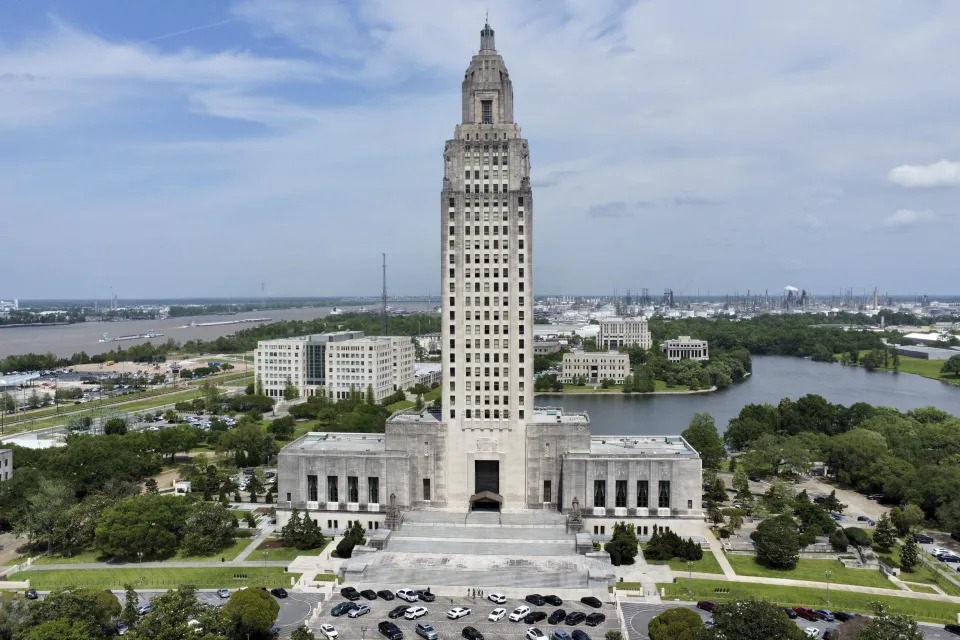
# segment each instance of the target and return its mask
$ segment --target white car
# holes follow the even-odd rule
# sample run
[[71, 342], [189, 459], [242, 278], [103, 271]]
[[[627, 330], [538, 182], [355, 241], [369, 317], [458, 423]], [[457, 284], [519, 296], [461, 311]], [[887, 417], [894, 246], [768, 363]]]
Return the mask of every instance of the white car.
[[338, 637], [338, 633], [334, 626], [330, 624], [322, 624], [320, 627], [321, 634], [329, 640], [331, 640]]
[[368, 614], [371, 610], [369, 606], [365, 604], [361, 604], [353, 609], [347, 614], [349, 618], [356, 618]]
[[519, 622], [530, 612], [530, 608], [526, 606], [518, 606], [509, 616], [509, 620], [515, 622]]
[[488, 619], [490, 621], [496, 622], [504, 618], [506, 614], [506, 610], [502, 608], [496, 608], [489, 614]]
[[807, 627], [804, 631], [807, 637], [813, 638], [817, 638], [820, 634], [820, 630], [815, 627]]
[[414, 590], [410, 589], [402, 589], [396, 592], [396, 597], [397, 597], [408, 602], [415, 602], [419, 599], [417, 595]]
[[506, 602], [506, 598], [503, 594], [497, 593], [492, 593], [487, 596], [489, 601], [499, 604], [503, 604]]
[[471, 613], [471, 609], [467, 608], [459, 607], [455, 607], [448, 611], [446, 615], [450, 619], [455, 620], [468, 615]]
[[404, 618], [409, 620], [413, 620], [427, 615], [428, 611], [425, 607], [418, 606], [408, 608], [404, 614]]
[[547, 636], [539, 629], [535, 627], [531, 627], [526, 633], [527, 640], [547, 640]]

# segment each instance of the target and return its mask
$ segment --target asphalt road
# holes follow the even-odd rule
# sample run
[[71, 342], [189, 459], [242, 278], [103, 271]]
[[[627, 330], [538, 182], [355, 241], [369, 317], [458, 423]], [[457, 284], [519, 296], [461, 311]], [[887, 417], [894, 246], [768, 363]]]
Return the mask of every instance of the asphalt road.
[[[310, 617], [323, 598], [320, 594], [288, 592], [288, 598], [276, 599], [280, 607], [278, 617], [275, 626], [280, 628], [282, 635], [287, 636]], [[209, 591], [198, 592], [198, 600], [202, 603], [212, 606], [223, 606], [228, 601], [218, 597], [215, 592]], [[139, 604], [143, 605], [164, 592], [156, 591], [138, 591], [139, 599]], [[123, 592], [115, 592], [121, 600], [123, 603]]]
[[[706, 621], [710, 619], [711, 615], [704, 611], [697, 609], [692, 605], [668, 604], [622, 603], [622, 608], [627, 626], [630, 640], [649, 640], [648, 627], [650, 620], [666, 610], [678, 606], [685, 606], [696, 612]], [[943, 628], [923, 625], [921, 629], [925, 638], [932, 640], [957, 640], [958, 636], [946, 632]], [[813, 628], [817, 629], [817, 638], [822, 638], [824, 630], [836, 628], [838, 623], [818, 622], [797, 619], [795, 621], [801, 629]]]
[[[489, 613], [497, 607], [505, 608], [509, 614], [513, 609], [522, 604], [550, 614], [557, 608], [548, 605], [537, 607], [516, 599], [508, 599], [504, 605], [498, 605], [480, 598], [452, 598], [438, 597], [434, 603], [409, 603], [409, 606], [423, 606], [428, 609], [428, 614], [416, 621], [399, 618], [391, 620], [402, 630], [405, 640], [415, 640], [420, 637], [414, 632], [418, 621], [429, 621], [443, 640], [461, 638], [463, 627], [472, 626], [482, 633], [486, 640], [522, 640], [530, 627], [536, 626], [549, 636], [555, 628], [561, 628], [570, 633], [575, 629], [583, 630], [593, 640], [602, 640], [608, 630], [619, 628], [615, 612], [612, 606], [605, 604], [601, 609], [593, 609], [579, 602], [564, 602], [561, 608], [567, 612], [582, 611], [587, 614], [597, 611], [606, 615], [605, 623], [592, 628], [582, 623], [576, 626], [550, 625], [544, 620], [534, 625], [510, 622], [506, 617], [496, 623], [487, 620]], [[329, 613], [337, 604], [345, 600], [338, 594], [328, 603], [324, 604], [319, 623], [332, 623], [337, 630], [340, 638], [359, 639], [378, 639], [382, 637], [376, 626], [383, 620], [388, 620], [388, 611], [406, 602], [398, 599], [391, 601], [359, 599], [357, 603], [365, 603], [371, 607], [371, 613], [354, 619], [344, 616], [334, 617]], [[445, 612], [456, 606], [472, 609], [471, 614], [457, 620], [448, 620]], [[319, 630], [314, 629], [315, 634], [320, 638]]]

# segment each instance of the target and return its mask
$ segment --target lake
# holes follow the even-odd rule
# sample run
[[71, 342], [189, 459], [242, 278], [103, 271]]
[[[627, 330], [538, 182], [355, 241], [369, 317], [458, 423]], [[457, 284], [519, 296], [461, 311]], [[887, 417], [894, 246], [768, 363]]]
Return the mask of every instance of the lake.
[[715, 418], [718, 429], [722, 432], [730, 419], [736, 416], [745, 405], [753, 403], [767, 403], [775, 405], [784, 397], [795, 399], [807, 394], [817, 394], [832, 402], [849, 406], [857, 402], [888, 406], [903, 410], [932, 406], [960, 417], [960, 388], [912, 374], [867, 371], [862, 368], [815, 362], [799, 358], [771, 356], [753, 356], [753, 375], [744, 382], [722, 391], [692, 395], [665, 395], [651, 396], [571, 394], [537, 394], [537, 406], [558, 406], [570, 411], [588, 411], [593, 433], [605, 435], [653, 435], [678, 434], [686, 428], [695, 413], [706, 412]]

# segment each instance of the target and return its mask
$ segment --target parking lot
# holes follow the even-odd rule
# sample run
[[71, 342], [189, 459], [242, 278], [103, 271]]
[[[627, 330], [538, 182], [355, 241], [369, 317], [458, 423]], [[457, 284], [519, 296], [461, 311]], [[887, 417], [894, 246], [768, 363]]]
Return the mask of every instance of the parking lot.
[[[288, 598], [275, 599], [281, 607], [275, 625], [280, 628], [282, 635], [286, 636], [304, 623], [311, 615], [322, 599], [322, 595], [311, 593], [304, 593], [288, 592]], [[228, 599], [221, 599], [213, 591], [202, 591], [197, 594], [199, 602], [212, 606], [224, 606]], [[155, 597], [159, 596], [163, 592], [149, 591], [138, 592], [139, 604], [146, 604]], [[123, 592], [115, 592], [123, 603]]]
[[[535, 626], [549, 636], [555, 628], [563, 628], [569, 635], [575, 628], [583, 631], [593, 640], [602, 640], [608, 630], [619, 629], [615, 609], [607, 603], [599, 609], [594, 609], [576, 601], [564, 601], [560, 607], [546, 605], [537, 607], [519, 599], [508, 599], [505, 604], [499, 605], [482, 598], [459, 598], [437, 597], [435, 602], [406, 603], [401, 599], [367, 601], [364, 597], [355, 602], [370, 605], [371, 613], [351, 620], [347, 615], [332, 617], [330, 610], [345, 599], [337, 593], [330, 602], [323, 605], [320, 622], [333, 624], [337, 630], [340, 638], [361, 639], [382, 638], [376, 626], [383, 620], [389, 620], [397, 625], [403, 633], [405, 640], [419, 639], [414, 630], [417, 622], [426, 621], [431, 623], [442, 640], [461, 638], [463, 627], [472, 626], [481, 632], [486, 640], [518, 640], [524, 638], [528, 628]], [[532, 611], [544, 611], [549, 617], [558, 607], [568, 612], [581, 611], [585, 614], [599, 612], [606, 616], [604, 623], [592, 628], [583, 623], [573, 626], [560, 624], [550, 625], [544, 620], [533, 625], [508, 621], [507, 616], [497, 622], [491, 622], [486, 619], [492, 610], [498, 607], [506, 609], [508, 614], [521, 605], [529, 606]], [[390, 620], [387, 615], [392, 609], [402, 604], [413, 606], [424, 606], [430, 613], [416, 621], [399, 618]], [[471, 614], [457, 620], [448, 620], [445, 612], [457, 606], [471, 609]], [[313, 625], [314, 631], [321, 638], [317, 625]]]

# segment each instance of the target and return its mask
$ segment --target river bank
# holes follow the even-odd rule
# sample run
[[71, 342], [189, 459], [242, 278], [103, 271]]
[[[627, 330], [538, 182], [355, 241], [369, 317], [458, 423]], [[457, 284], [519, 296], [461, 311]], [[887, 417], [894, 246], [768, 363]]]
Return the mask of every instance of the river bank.
[[665, 390], [649, 392], [635, 392], [625, 393], [622, 391], [597, 388], [583, 388], [569, 389], [565, 387], [562, 392], [536, 392], [535, 396], [559, 395], [564, 394], [580, 394], [594, 396], [608, 395], [621, 396], [647, 396], [670, 395], [689, 395], [704, 394], [714, 392], [718, 390], [715, 385], [707, 389], [693, 390], [687, 389], [679, 390]]

